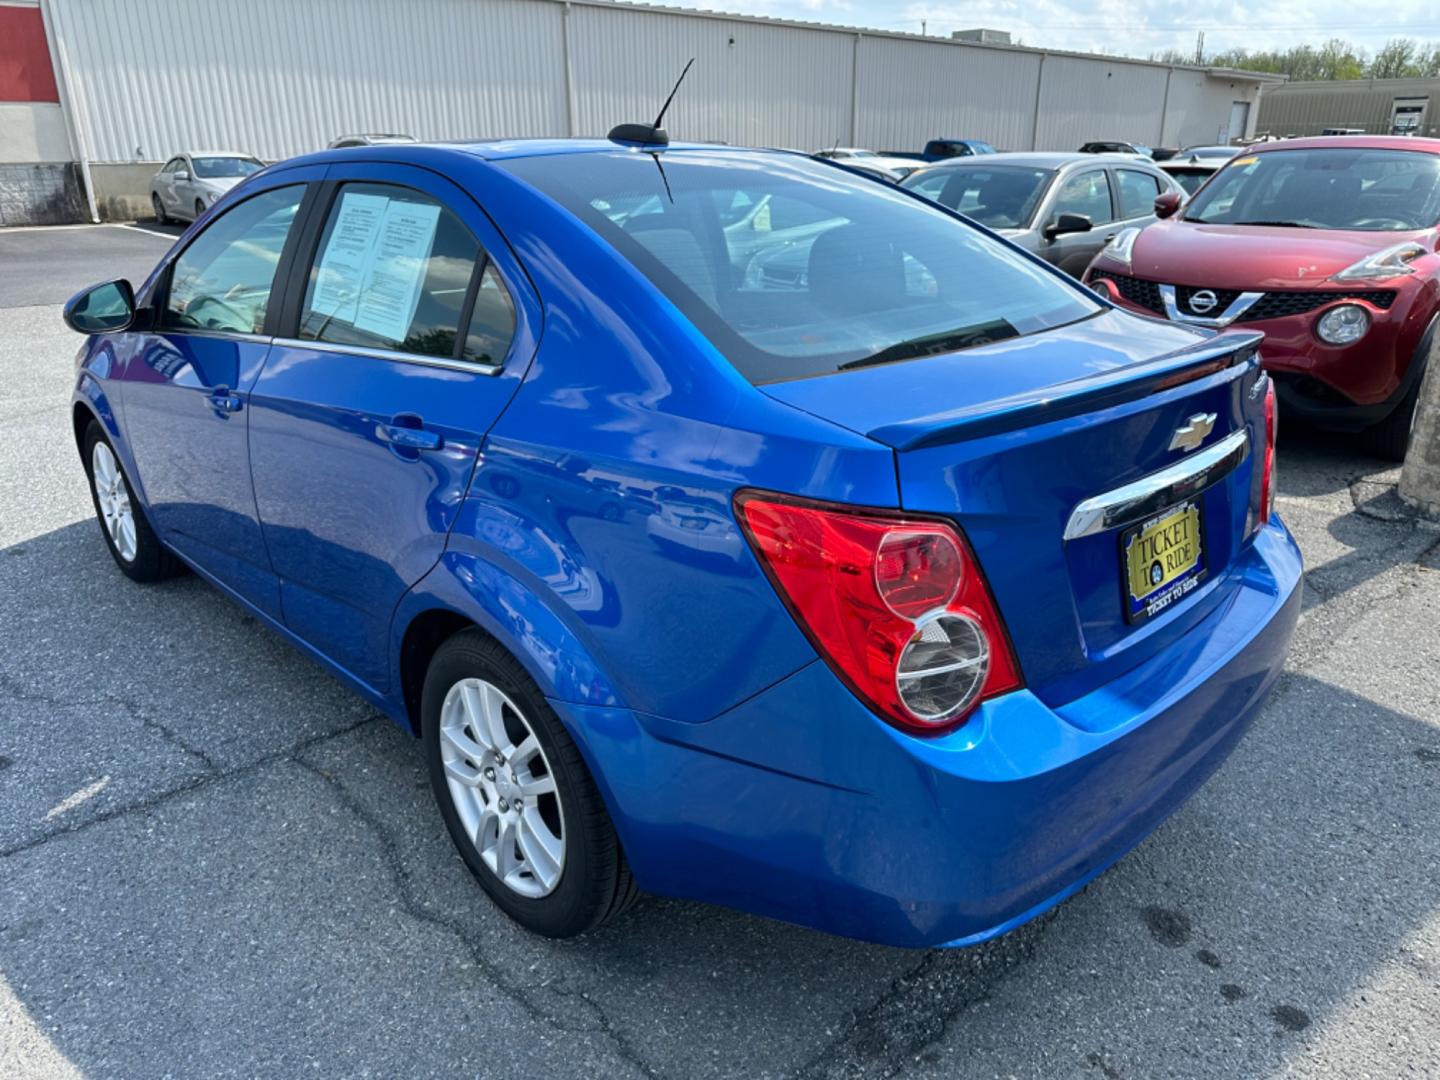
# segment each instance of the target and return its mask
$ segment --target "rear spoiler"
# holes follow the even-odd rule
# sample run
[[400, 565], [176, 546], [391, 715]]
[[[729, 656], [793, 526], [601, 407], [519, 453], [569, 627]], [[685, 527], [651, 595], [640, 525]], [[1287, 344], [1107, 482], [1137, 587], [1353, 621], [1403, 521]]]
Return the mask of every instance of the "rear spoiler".
[[866, 432], [868, 437], [902, 452], [957, 442], [1044, 423], [1098, 410], [1206, 377], [1210, 374], [1249, 363], [1257, 354], [1264, 335], [1255, 331], [1228, 331], [1181, 350], [1154, 359], [989, 402], [884, 425]]

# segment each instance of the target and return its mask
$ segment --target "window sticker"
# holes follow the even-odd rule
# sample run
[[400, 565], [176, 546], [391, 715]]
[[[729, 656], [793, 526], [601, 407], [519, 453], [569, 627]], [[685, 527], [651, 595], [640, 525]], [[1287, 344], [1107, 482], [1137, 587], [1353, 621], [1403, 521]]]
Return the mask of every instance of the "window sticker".
[[343, 192], [340, 208], [318, 271], [312, 310], [331, 319], [353, 323], [357, 313], [359, 297], [389, 200], [386, 196]]
[[385, 211], [382, 225], [378, 233], [352, 325], [357, 329], [398, 342], [404, 342], [416, 311], [442, 209], [436, 204], [418, 204], [391, 200]]

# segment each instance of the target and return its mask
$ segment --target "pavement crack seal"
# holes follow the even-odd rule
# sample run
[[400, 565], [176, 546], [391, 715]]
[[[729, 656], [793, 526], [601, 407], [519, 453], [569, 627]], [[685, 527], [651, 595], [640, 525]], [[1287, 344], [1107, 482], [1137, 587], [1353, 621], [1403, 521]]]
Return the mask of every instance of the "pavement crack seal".
[[[660, 1080], [662, 1074], [645, 1061], [626, 1037], [613, 1026], [603, 1009], [584, 993], [551, 983], [541, 986], [518, 983], [507, 977], [470, 938], [461, 922], [428, 910], [415, 895], [412, 876], [406, 867], [398, 845], [380, 820], [364, 806], [329, 772], [300, 756], [298, 752], [293, 759], [296, 764], [313, 774], [331, 789], [337, 799], [376, 836], [382, 858], [390, 872], [404, 912], [418, 922], [439, 928], [454, 936], [492, 986], [541, 1024], [572, 1034], [599, 1034], [608, 1040], [619, 1058], [650, 1080]], [[582, 1002], [592, 1010], [596, 1020], [593, 1026], [571, 1024], [542, 1007], [536, 999], [540, 992], [573, 1001]]]
[[51, 829], [29, 840], [0, 850], [0, 860], [24, 854], [65, 836], [85, 831], [93, 827], [116, 819], [147, 812], [180, 797], [232, 778], [248, 775], [278, 762], [290, 760], [300, 763], [297, 755], [321, 743], [347, 735], [368, 724], [376, 722], [377, 717], [371, 716], [338, 730], [313, 737], [230, 770], [205, 772], [192, 777], [175, 786], [151, 796], [97, 813], [86, 819]]
[[855, 1017], [841, 1034], [792, 1075], [805, 1080], [851, 1080], [891, 1077], [910, 1065], [943, 1039], [952, 1021], [972, 1007], [990, 999], [995, 988], [1034, 958], [1038, 944], [1063, 904], [1011, 932], [981, 944], [963, 949], [932, 949], [919, 963], [897, 976], [883, 994]]

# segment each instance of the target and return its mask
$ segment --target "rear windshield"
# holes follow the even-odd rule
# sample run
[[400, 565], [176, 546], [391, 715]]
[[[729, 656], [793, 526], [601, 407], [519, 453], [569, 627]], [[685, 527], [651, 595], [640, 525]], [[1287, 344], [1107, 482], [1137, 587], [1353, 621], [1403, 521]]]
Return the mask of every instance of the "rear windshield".
[[989, 166], [978, 164], [939, 167], [912, 174], [902, 185], [947, 207], [965, 214], [991, 228], [1027, 228], [1054, 174], [1052, 170], [1012, 166]]
[[501, 164], [578, 216], [619, 251], [679, 308], [750, 381], [761, 383], [813, 376], [866, 364], [905, 360], [1034, 333], [1082, 319], [1100, 310], [1087, 293], [985, 233], [906, 193], [799, 155], [707, 150], [646, 153], [623, 151], [510, 159]]
[[1165, 170], [1184, 190], [1187, 195], [1193, 195], [1215, 171], [1209, 168], [1197, 169], [1174, 168]]
[[236, 178], [248, 176], [264, 167], [262, 163], [255, 159], [232, 157], [194, 157], [193, 162], [196, 176], [204, 179]]
[[1352, 148], [1279, 150], [1235, 158], [1193, 201], [1186, 213], [1185, 220], [1218, 224], [1283, 226], [1364, 231], [1408, 231], [1428, 228], [1440, 220], [1440, 155], [1404, 150], [1383, 150]]

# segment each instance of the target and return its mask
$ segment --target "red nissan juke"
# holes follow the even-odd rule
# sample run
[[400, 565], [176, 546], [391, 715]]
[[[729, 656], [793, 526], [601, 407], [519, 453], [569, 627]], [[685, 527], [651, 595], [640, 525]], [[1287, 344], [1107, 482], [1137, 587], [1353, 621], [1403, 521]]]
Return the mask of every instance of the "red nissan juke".
[[1370, 450], [1398, 460], [1404, 456], [1423, 370], [1437, 349], [1437, 313], [1440, 309], [1440, 256], [1436, 253], [1440, 219], [1440, 139], [1348, 136], [1281, 141], [1246, 152], [1218, 171], [1182, 209], [1174, 196], [1160, 196], [1156, 208], [1163, 220], [1145, 229], [1123, 229], [1095, 259], [1084, 278], [1094, 289], [1129, 310], [1215, 329], [1238, 323], [1266, 333], [1261, 355], [1275, 382], [1282, 410], [1322, 428], [1362, 432]]

